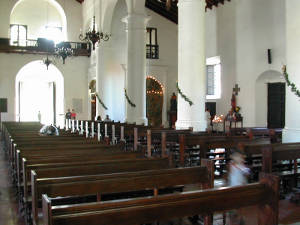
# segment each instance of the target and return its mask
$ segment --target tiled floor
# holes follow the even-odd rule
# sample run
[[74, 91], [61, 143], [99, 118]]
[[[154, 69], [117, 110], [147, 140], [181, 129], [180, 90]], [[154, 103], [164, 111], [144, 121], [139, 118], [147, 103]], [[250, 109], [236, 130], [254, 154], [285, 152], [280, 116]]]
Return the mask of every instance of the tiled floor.
[[[7, 168], [8, 167], [3, 149], [3, 144], [0, 139], [0, 225], [25, 225], [24, 221], [18, 212], [18, 203], [16, 199], [15, 193], [12, 187], [9, 177]], [[280, 209], [279, 216], [280, 224], [300, 225], [300, 206], [295, 206], [297, 205], [291, 203], [287, 200], [282, 200], [284, 201], [280, 201]], [[246, 221], [246, 225], [257, 225], [256, 209], [257, 208], [254, 207], [250, 208], [242, 209], [245, 215]], [[215, 215], [215, 220], [214, 225], [222, 225], [222, 215]], [[180, 224], [191, 225], [188, 219], [183, 219]], [[218, 181], [214, 182], [216, 186], [222, 186], [223, 181]], [[177, 225], [177, 222], [173, 223]]]

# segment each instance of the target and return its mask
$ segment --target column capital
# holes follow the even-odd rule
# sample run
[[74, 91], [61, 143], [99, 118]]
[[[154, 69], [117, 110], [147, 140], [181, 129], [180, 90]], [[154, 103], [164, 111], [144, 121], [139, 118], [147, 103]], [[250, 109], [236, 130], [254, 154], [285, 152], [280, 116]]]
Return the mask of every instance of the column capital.
[[148, 16], [144, 14], [130, 13], [132, 14], [129, 14], [125, 17], [122, 20], [122, 22], [126, 23], [127, 29], [145, 29], [148, 23], [151, 18], [151, 16]]

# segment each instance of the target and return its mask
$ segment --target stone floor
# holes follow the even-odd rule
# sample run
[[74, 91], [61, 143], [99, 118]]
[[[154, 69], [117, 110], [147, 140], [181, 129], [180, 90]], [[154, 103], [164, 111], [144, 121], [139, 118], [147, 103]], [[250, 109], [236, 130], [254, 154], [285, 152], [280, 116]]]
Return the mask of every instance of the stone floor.
[[[3, 144], [0, 140], [0, 225], [25, 225], [24, 221], [18, 212], [18, 204], [8, 173], [8, 167], [3, 149]], [[300, 225], [300, 206], [297, 206], [287, 200], [281, 200], [280, 203], [279, 218], [280, 224]], [[244, 215], [245, 215], [246, 221], [245, 225], [257, 225], [257, 211], [255, 207], [247, 208], [242, 210]], [[214, 215], [214, 225], [222, 225], [222, 215]], [[181, 224], [186, 224], [184, 225], [192, 224], [186, 219], [181, 220]], [[217, 186], [221, 186], [223, 182], [219, 180], [215, 182]]]

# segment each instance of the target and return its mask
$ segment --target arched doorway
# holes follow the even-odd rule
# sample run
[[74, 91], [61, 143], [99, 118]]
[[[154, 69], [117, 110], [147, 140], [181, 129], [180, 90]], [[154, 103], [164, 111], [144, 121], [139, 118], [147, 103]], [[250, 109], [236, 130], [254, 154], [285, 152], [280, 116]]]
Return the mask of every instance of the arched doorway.
[[256, 126], [275, 128], [273, 127], [279, 128], [280, 126], [284, 126], [285, 120], [285, 82], [283, 77], [281, 73], [277, 71], [273, 70], [269, 70], [264, 72], [257, 78], [255, 86], [255, 102], [256, 102], [255, 106]]
[[152, 76], [147, 76], [146, 81], [146, 112], [148, 120], [148, 124], [155, 127], [160, 127], [162, 124], [162, 112], [163, 106], [164, 94], [163, 90], [164, 90], [163, 86], [157, 79]]
[[21, 68], [16, 77], [16, 109], [17, 121], [39, 121], [38, 115], [40, 111], [41, 117], [41, 123], [46, 124], [55, 124], [62, 127], [64, 123], [64, 80], [62, 74], [55, 66], [51, 64], [48, 69], [44, 63], [40, 60], [29, 63], [22, 68]]

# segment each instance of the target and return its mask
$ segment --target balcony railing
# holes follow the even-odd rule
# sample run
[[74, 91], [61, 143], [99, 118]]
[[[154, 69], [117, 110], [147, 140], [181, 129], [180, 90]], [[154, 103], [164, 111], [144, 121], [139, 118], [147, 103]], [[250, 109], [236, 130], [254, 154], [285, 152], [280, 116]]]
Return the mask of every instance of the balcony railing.
[[[39, 54], [53, 54], [55, 51], [56, 46], [52, 40], [50, 40], [43, 38], [39, 38], [36, 40], [26, 39], [28, 40], [20, 40], [12, 42], [10, 39], [6, 38], [0, 38], [0, 52], [13, 53], [18, 53]], [[89, 43], [81, 42], [64, 42], [63, 44], [66, 46], [70, 47], [73, 51], [74, 52], [74, 56], [90, 56], [91, 52], [91, 47]]]
[[157, 45], [151, 45], [147, 44], [146, 47], [146, 58], [149, 59], [159, 59], [159, 46]]

